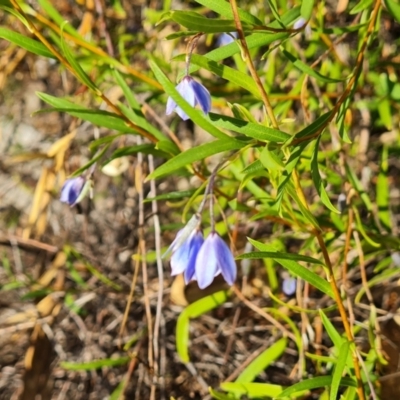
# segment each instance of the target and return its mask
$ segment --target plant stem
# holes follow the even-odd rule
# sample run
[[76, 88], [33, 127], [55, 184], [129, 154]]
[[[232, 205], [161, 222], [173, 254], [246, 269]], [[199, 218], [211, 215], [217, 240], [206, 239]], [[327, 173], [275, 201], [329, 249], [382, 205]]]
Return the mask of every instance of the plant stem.
[[275, 129], [279, 129], [279, 126], [274, 114], [269, 98], [261, 81], [254, 66], [247, 44], [242, 27], [241, 21], [239, 16], [238, 11], [236, 0], [230, 0], [230, 2], [234, 19], [243, 51], [245, 55], [247, 65], [251, 74], [251, 75], [258, 87], [267, 113], [271, 121], [272, 125]]
[[[322, 252], [327, 269], [327, 278], [332, 288], [337, 306], [342, 320], [343, 325], [347, 338], [350, 343], [354, 343], [354, 337], [348, 318], [333, 271], [333, 267], [330, 259], [329, 254], [320, 230], [314, 228], [312, 232], [317, 239]], [[357, 380], [357, 388], [359, 400], [365, 400], [362, 378], [361, 377], [361, 371], [356, 348], [352, 354], [353, 358], [355, 375]], [[310, 210], [300, 183], [298, 174], [295, 169], [292, 174], [295, 187], [300, 200], [305, 208]]]

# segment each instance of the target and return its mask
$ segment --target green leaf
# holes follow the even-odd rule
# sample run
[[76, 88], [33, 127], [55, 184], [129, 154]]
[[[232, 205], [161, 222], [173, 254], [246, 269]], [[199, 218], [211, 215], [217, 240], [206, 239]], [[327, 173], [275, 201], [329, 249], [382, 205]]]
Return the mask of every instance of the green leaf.
[[339, 354], [332, 378], [332, 381], [330, 393], [330, 400], [336, 400], [338, 393], [343, 373], [346, 366], [349, 354], [349, 350], [350, 346], [349, 342], [346, 339], [341, 346], [339, 350]]
[[49, 58], [55, 59], [55, 56], [40, 42], [30, 38], [26, 36], [5, 28], [0, 27], [0, 37], [10, 42], [35, 54]]
[[118, 158], [139, 153], [146, 154], [151, 154], [158, 157], [164, 158], [168, 158], [167, 154], [155, 148], [154, 144], [140, 144], [142, 145], [126, 146], [116, 149], [112, 154], [103, 164], [104, 165], [108, 164], [108, 163], [117, 158]]
[[189, 346], [189, 326], [191, 318], [196, 318], [208, 312], [222, 304], [227, 300], [227, 291], [220, 291], [218, 292], [203, 298], [187, 306], [181, 313], [178, 318], [176, 330], [176, 341], [177, 351], [182, 361], [186, 363], [190, 361], [188, 348]]
[[[330, 386], [332, 382], [332, 376], [321, 376], [301, 381], [291, 386], [283, 391], [278, 397], [279, 399], [283, 398], [288, 397], [300, 391], [309, 390], [318, 388], [322, 388], [326, 386]], [[350, 386], [357, 387], [356, 383], [353, 379], [347, 378], [342, 378], [340, 382], [340, 386]]]
[[96, 370], [105, 367], [113, 367], [127, 364], [131, 359], [130, 357], [119, 357], [121, 358], [109, 359], [97, 360], [84, 363], [61, 362], [61, 367], [68, 370], [77, 371], [85, 371]]
[[271, 258], [275, 260], [279, 259], [282, 260], [287, 260], [300, 261], [324, 266], [325, 264], [319, 260], [311, 257], [297, 254], [290, 253], [274, 252], [261, 252], [251, 252], [242, 254], [235, 259], [258, 259]]
[[311, 169], [312, 179], [319, 196], [320, 196], [321, 200], [325, 206], [333, 212], [340, 214], [340, 212], [332, 204], [324, 186], [324, 182], [321, 179], [320, 172], [319, 174], [318, 156], [319, 144], [321, 136], [319, 136], [316, 141], [311, 162]]
[[179, 200], [190, 197], [194, 194], [196, 190], [194, 189], [190, 189], [192, 190], [176, 191], [175, 191], [159, 195], [155, 197], [145, 199], [144, 202], [150, 202], [156, 200], [165, 200], [169, 201], [174, 200]]
[[[212, 0], [194, 0], [198, 3], [206, 7], [215, 12], [228, 19], [233, 19], [233, 15], [231, 6], [228, 2], [224, 2]], [[238, 11], [239, 16], [242, 22], [246, 22], [255, 25], [263, 25], [262, 21], [253, 15], [239, 8]]]
[[[328, 282], [323, 279], [315, 273], [304, 267], [295, 261], [286, 259], [278, 258], [271, 257], [294, 275], [300, 277], [314, 286], [334, 299], [334, 295], [331, 287]], [[267, 244], [261, 243], [250, 238], [247, 238], [253, 246], [259, 250], [274, 253], [276, 251], [273, 246]]]
[[[228, 32], [236, 31], [236, 26], [234, 20], [227, 20], [215, 18], [213, 19], [207, 18], [198, 13], [185, 11], [170, 11], [170, 18], [174, 21], [188, 29], [193, 30], [198, 32], [213, 33], [217, 33]], [[243, 30], [248, 31], [252, 31], [252, 25], [242, 20], [242, 26]]]
[[[252, 78], [246, 74], [242, 72], [225, 65], [216, 62], [208, 59], [207, 57], [196, 54], [193, 54], [191, 58], [191, 64], [192, 64], [205, 69], [226, 80], [234, 84], [247, 90], [254, 95], [257, 99], [261, 99], [260, 91]], [[181, 55], [174, 58], [175, 61], [184, 61], [187, 55]]]
[[249, 122], [235, 118], [229, 117], [224, 115], [209, 113], [208, 116], [210, 121], [217, 127], [233, 131], [261, 141], [281, 143], [289, 139], [291, 137], [286, 133], [272, 128], [266, 127], [260, 124], [256, 123]]
[[301, 71], [314, 78], [320, 81], [327, 83], [334, 83], [341, 82], [341, 80], [330, 78], [323, 75], [316, 71], [312, 68], [299, 59], [295, 57], [295, 56], [284, 49], [282, 49], [282, 52], [285, 57], [290, 61], [291, 61], [293, 65]]
[[166, 92], [177, 104], [190, 118], [193, 122], [208, 132], [213, 136], [219, 139], [227, 139], [230, 137], [218, 129], [206, 119], [203, 116], [199, 111], [191, 107], [181, 95], [179, 94], [174, 86], [168, 79], [162, 71], [154, 61], [150, 61], [150, 65], [152, 69], [154, 74], [159, 82], [163, 87]]
[[302, 17], [306, 20], [308, 20], [311, 18], [314, 4], [314, 0], [303, 0], [301, 6], [300, 13]]
[[[38, 0], [38, 2], [43, 10], [47, 13], [50, 18], [59, 26], [61, 26], [67, 22], [64, 17], [62, 17], [59, 13], [48, 0]], [[83, 39], [81, 35], [69, 24], [66, 24], [63, 29], [70, 34], [82, 40]]]
[[[261, 33], [255, 33], [246, 37], [246, 41], [249, 49], [253, 49], [269, 45], [275, 42], [288, 38], [290, 34], [287, 32], [274, 33], [266, 32]], [[238, 53], [241, 51], [237, 43], [232, 43], [230, 44], [211, 51], [204, 56], [214, 61], [221, 61]], [[289, 25], [295, 21], [298, 18], [300, 9], [299, 7], [293, 7], [281, 17], [281, 19], [285, 25]], [[276, 21], [266, 26], [277, 29], [282, 26]], [[196, 66], [190, 66], [190, 72], [196, 71], [200, 68]]]
[[389, 188], [390, 188], [388, 176], [388, 148], [385, 144], [382, 149], [381, 163], [376, 185], [376, 191], [378, 211], [378, 215], [380, 220], [384, 226], [387, 231], [391, 232], [392, 219], [390, 214], [389, 205], [390, 197]]
[[391, 0], [384, 0], [384, 2], [388, 10], [397, 21], [398, 22], [400, 23], [400, 5], [397, 1]]
[[314, 134], [318, 132], [323, 128], [325, 128], [328, 123], [332, 117], [332, 111], [328, 111], [328, 112], [324, 114], [319, 117], [312, 123], [303, 129], [299, 132], [292, 138], [297, 139], [298, 139], [313, 135]]
[[344, 340], [325, 313], [320, 309], [319, 312], [321, 319], [325, 329], [334, 345], [336, 349], [340, 349], [342, 345]]
[[281, 338], [270, 347], [264, 351], [249, 364], [238, 377], [235, 382], [238, 383], [248, 383], [253, 382], [254, 379], [272, 363], [276, 361], [282, 354], [285, 350], [287, 346], [287, 338]]
[[374, 0], [360, 0], [350, 11], [350, 13], [351, 15], [356, 14], [366, 9], [372, 5], [373, 1]]
[[110, 395], [109, 400], [119, 400], [123, 398], [123, 393], [125, 388], [126, 380], [124, 379], [122, 379], [117, 386]]
[[157, 129], [151, 124], [147, 121], [146, 117], [142, 113], [140, 104], [122, 76], [115, 68], [112, 74], [120, 87], [123, 91], [125, 97], [130, 107], [125, 106], [124, 104], [120, 104], [120, 108], [124, 113], [127, 118], [128, 118], [138, 126], [146, 130], [159, 140], [166, 140], [166, 137]]
[[273, 384], [263, 383], [248, 383], [226, 382], [222, 382], [220, 385], [221, 389], [228, 392], [233, 394], [235, 396], [234, 398], [230, 397], [231, 400], [243, 398], [242, 396], [246, 396], [244, 398], [256, 399], [275, 398], [279, 396], [283, 389], [282, 386]]
[[227, 151], [236, 150], [240, 149], [244, 146], [243, 142], [230, 139], [222, 139], [203, 144], [193, 148], [191, 148], [169, 160], [164, 164], [159, 167], [148, 176], [147, 180], [155, 179], [161, 176], [166, 175], [196, 161], [202, 160], [207, 157], [216, 154]]
[[366, 207], [369, 212], [372, 212], [373, 208], [373, 205], [368, 195], [365, 191], [361, 183], [355, 174], [352, 168], [351, 169], [347, 163], [345, 165], [346, 175], [353, 187], [359, 195], [363, 201]]
[[285, 26], [283, 22], [282, 22], [279, 14], [277, 5], [276, 0], [267, 0], [268, 3], [273, 15], [279, 23], [282, 28], [285, 28]]
[[65, 99], [59, 98], [40, 92], [36, 92], [36, 93], [40, 99], [54, 107], [55, 108], [39, 111], [41, 112], [58, 111], [67, 113], [73, 116], [90, 122], [97, 126], [101, 126], [124, 133], [134, 133], [135, 131], [127, 125], [123, 119], [115, 114], [101, 110], [91, 110]]
[[69, 48], [66, 43], [63, 35], [63, 31], [67, 24], [66, 22], [62, 24], [61, 35], [61, 46], [64, 54], [67, 60], [73, 69], [75, 73], [82, 83], [97, 93], [99, 92], [96, 86], [85, 72], [78, 62], [75, 55], [72, 54]]

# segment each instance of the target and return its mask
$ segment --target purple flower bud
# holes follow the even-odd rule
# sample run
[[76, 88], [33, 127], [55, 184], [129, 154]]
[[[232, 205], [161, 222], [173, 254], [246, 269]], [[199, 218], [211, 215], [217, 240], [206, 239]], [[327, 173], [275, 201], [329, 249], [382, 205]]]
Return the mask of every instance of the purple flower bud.
[[231, 251], [228, 246], [216, 232], [212, 232], [206, 239], [198, 252], [195, 267], [195, 276], [192, 278], [197, 280], [200, 289], [204, 289], [211, 284], [215, 276], [221, 273], [226, 282], [230, 285], [233, 285], [236, 279], [237, 270], [235, 261]]
[[295, 293], [297, 284], [297, 279], [293, 277], [288, 277], [283, 280], [282, 286], [282, 290], [287, 296], [291, 296]]
[[[210, 111], [211, 107], [211, 96], [208, 90], [201, 84], [196, 81], [190, 76], [186, 75], [182, 80], [176, 87], [176, 89], [183, 98], [194, 108], [198, 103], [205, 114], [206, 114]], [[171, 97], [169, 97], [167, 103], [166, 111], [166, 115], [170, 115], [174, 111], [184, 120], [188, 120], [189, 116], [181, 109]]]
[[237, 32], [231, 32], [230, 34], [226, 33], [222, 33], [218, 38], [216, 44], [219, 48], [220, 47], [233, 43], [238, 36]]
[[293, 29], [297, 29], [296, 30], [305, 28], [304, 29], [304, 33], [306, 38], [308, 39], [311, 37], [312, 33], [310, 25], [307, 20], [306, 21], [303, 17], [299, 17], [301, 18], [297, 19], [293, 26]]
[[307, 22], [303, 17], [299, 17], [301, 18], [298, 18], [295, 22], [293, 26], [293, 29], [300, 29], [304, 27], [304, 26]]
[[66, 180], [61, 190], [60, 201], [68, 204], [72, 207], [80, 201], [82, 196], [81, 195], [84, 191], [86, 180], [81, 176], [76, 177], [72, 178]]
[[[194, 274], [196, 257], [204, 241], [203, 234], [199, 229], [195, 229], [183, 243], [173, 252], [170, 263], [171, 265], [171, 275], [173, 276], [185, 272], [185, 282], [188, 283], [192, 278]], [[183, 230], [178, 232], [176, 239], [175, 238], [174, 242], [178, 240], [183, 233]]]

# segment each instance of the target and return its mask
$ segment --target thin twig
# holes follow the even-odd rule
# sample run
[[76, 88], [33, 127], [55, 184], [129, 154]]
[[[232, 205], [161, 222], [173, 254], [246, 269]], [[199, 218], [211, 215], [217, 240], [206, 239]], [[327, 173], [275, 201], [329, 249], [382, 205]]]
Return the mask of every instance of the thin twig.
[[274, 114], [272, 107], [267, 94], [254, 66], [247, 44], [244, 34], [241, 22], [238, 11], [236, 0], [230, 0], [230, 2], [234, 19], [243, 51], [245, 55], [247, 65], [251, 74], [251, 75], [258, 87], [267, 113], [271, 121], [272, 125], [275, 129], [279, 129], [279, 126]]
[[283, 335], [288, 337], [297, 343], [297, 339], [291, 332], [286, 329], [287, 328], [270, 315], [247, 299], [236, 285], [233, 285], [232, 288], [237, 297], [249, 308], [267, 320], [279, 330], [283, 333]]
[[[154, 358], [156, 361], [154, 364], [154, 378], [157, 379], [159, 375], [159, 364], [160, 360], [159, 343], [159, 336], [160, 330], [163, 294], [164, 275], [161, 252], [161, 239], [160, 241], [161, 234], [160, 221], [158, 215], [158, 209], [157, 200], [152, 200], [152, 207], [154, 228], [155, 240], [155, 245], [157, 265], [158, 279], [159, 283], [158, 288], [157, 303], [154, 327], [153, 345], [154, 351]], [[150, 184], [151, 189], [150, 194], [150, 198], [155, 198], [157, 194], [155, 181], [151, 179]], [[154, 171], [154, 160], [152, 155], [148, 156], [150, 174]], [[160, 399], [165, 399], [165, 387], [160, 385]]]

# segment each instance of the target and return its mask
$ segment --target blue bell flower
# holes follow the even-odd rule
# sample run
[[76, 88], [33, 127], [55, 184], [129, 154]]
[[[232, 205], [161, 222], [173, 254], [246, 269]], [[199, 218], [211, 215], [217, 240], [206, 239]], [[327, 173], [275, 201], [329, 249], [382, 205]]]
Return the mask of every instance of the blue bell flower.
[[220, 47], [233, 43], [238, 37], [238, 36], [237, 32], [231, 32], [230, 34], [226, 33], [222, 33], [218, 38], [216, 44], [219, 48]]
[[68, 204], [72, 207], [82, 200], [87, 193], [91, 186], [90, 181], [87, 181], [83, 176], [78, 176], [66, 180], [61, 190], [60, 201]]
[[293, 277], [286, 277], [288, 278], [284, 278], [282, 284], [282, 289], [283, 293], [287, 295], [287, 296], [291, 296], [295, 293], [297, 284], [297, 279]]
[[[198, 103], [203, 111], [207, 115], [211, 108], [211, 96], [209, 92], [203, 85], [196, 81], [190, 76], [186, 75], [176, 87], [176, 89], [183, 98], [194, 108]], [[171, 97], [169, 97], [167, 103], [166, 111], [166, 115], [170, 115], [174, 111], [184, 120], [188, 120], [189, 116], [181, 109]]]
[[[173, 248], [173, 253], [170, 261], [171, 269], [171, 274], [172, 276], [184, 273], [185, 281], [187, 283], [191, 280], [194, 273], [195, 267], [196, 258], [199, 251], [204, 242], [203, 233], [198, 229], [194, 229], [191, 233], [187, 239], [175, 250]], [[182, 234], [183, 234], [183, 230], [178, 232], [178, 233], [176, 238], [171, 246], [177, 241], [179, 241]]]
[[192, 278], [197, 280], [199, 288], [203, 289], [210, 285], [213, 281], [215, 276], [221, 273], [226, 282], [230, 285], [233, 285], [236, 279], [237, 270], [235, 261], [232, 253], [228, 246], [216, 232], [211, 232], [198, 252], [195, 264], [195, 272]]

